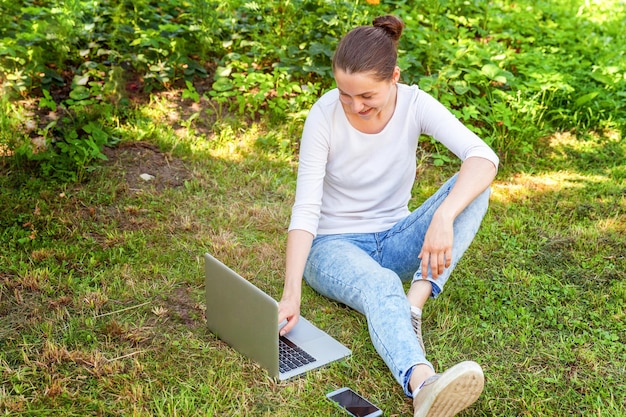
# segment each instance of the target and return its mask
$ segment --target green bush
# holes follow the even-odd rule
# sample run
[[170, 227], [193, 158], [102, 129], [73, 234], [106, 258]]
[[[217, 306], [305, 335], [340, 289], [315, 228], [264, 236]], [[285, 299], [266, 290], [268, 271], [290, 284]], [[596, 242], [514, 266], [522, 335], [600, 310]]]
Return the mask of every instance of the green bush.
[[[43, 174], [67, 180], [81, 180], [98, 160], [104, 159], [103, 146], [114, 144], [116, 139], [108, 132], [113, 129], [113, 122], [128, 104], [127, 82], [134, 81], [145, 91], [172, 86], [176, 81], [208, 76], [204, 64], [217, 54], [213, 47], [216, 43], [211, 32], [215, 24], [208, 12], [216, 13], [212, 3], [200, 2], [179, 4], [175, 2], [166, 3], [117, 1], [104, 3], [88, 0], [68, 2], [59, 1], [10, 3], [4, 1], [0, 6], [0, 80], [4, 96], [39, 99], [39, 108], [59, 113], [59, 119], [31, 131], [46, 143], [34, 143], [16, 129], [15, 134], [2, 138], [2, 145], [14, 155], [17, 164], [22, 164], [24, 160], [37, 162]], [[4, 103], [18, 113], [23, 111], [18, 104]]]
[[626, 36], [621, 28], [625, 15], [624, 4], [619, 2], [600, 8], [575, 7], [569, 2], [525, 2], [435, 1], [425, 3], [422, 10], [405, 6], [405, 2], [396, 2], [407, 25], [407, 35], [402, 38], [404, 78], [410, 82], [417, 82], [425, 90], [435, 95], [499, 151], [503, 157], [515, 159], [527, 154], [541, 152], [539, 140], [548, 132], [563, 130], [617, 128], [623, 130], [626, 111], [622, 104], [626, 87], [626, 69], [623, 46]]
[[[203, 97], [241, 118], [265, 117], [269, 123], [301, 122], [308, 109], [322, 93], [333, 86], [330, 62], [338, 39], [355, 25], [369, 24], [374, 16], [391, 12], [403, 18], [407, 26], [401, 42], [400, 62], [404, 82], [419, 84], [421, 88], [437, 97], [508, 160], [527, 159], [541, 152], [541, 140], [548, 132], [574, 129], [597, 130], [610, 128], [623, 131], [626, 112], [624, 104], [626, 87], [623, 22], [626, 14], [624, 2], [613, 1], [593, 8], [568, 2], [485, 2], [477, 0], [428, 0], [417, 5], [405, 0], [387, 1], [380, 5], [338, 0], [248, 1], [111, 1], [80, 0], [70, 1], [29, 1], [0, 4], [0, 81], [3, 93], [17, 99], [38, 99], [40, 108], [63, 113], [63, 126], [43, 124], [36, 133], [2, 134], [2, 146], [15, 151], [17, 157], [41, 161], [44, 171], [76, 179], [103, 155], [95, 149], [111, 142], [97, 139], [83, 128], [91, 123], [104, 133], [114, 130], [112, 120], [121, 120], [130, 95], [164, 89], [183, 89], [185, 97], [198, 101]], [[36, 134], [46, 139], [49, 153], [34, 152], [28, 138]], [[212, 86], [207, 92], [197, 90], [193, 83], [205, 79]], [[447, 161], [446, 153], [433, 144], [436, 161]], [[3, 106], [16, 106], [19, 114], [19, 100]], [[16, 126], [20, 122], [4, 120]]]

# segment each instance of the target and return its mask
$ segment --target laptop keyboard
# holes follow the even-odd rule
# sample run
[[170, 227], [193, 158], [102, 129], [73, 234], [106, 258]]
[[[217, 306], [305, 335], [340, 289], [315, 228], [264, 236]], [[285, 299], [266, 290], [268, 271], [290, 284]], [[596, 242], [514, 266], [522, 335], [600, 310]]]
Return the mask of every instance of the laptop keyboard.
[[279, 364], [280, 372], [286, 372], [315, 361], [316, 359], [314, 358], [292, 342], [283, 336], [279, 336]]

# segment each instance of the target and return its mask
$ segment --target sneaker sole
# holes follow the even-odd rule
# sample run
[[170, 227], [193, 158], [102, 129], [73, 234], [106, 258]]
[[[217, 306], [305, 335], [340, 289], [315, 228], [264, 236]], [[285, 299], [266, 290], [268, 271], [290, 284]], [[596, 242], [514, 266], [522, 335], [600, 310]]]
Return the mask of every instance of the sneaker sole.
[[476, 363], [471, 361], [468, 361], [457, 364], [444, 373], [433, 385], [431, 389], [426, 392], [427, 398], [421, 399], [422, 403], [419, 409], [415, 410], [414, 417], [451, 417], [472, 405], [479, 397], [484, 387], [484, 376], [481, 367]]

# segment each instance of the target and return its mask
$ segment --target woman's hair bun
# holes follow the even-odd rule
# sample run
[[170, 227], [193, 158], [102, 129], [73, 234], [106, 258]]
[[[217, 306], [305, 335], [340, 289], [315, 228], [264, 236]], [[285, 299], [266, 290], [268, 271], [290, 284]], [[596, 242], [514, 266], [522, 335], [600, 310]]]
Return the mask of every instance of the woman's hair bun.
[[372, 26], [383, 29], [391, 39], [395, 42], [397, 42], [401, 36], [403, 30], [405, 26], [403, 21], [399, 18], [395, 16], [391, 15], [382, 16], [376, 17], [373, 21]]

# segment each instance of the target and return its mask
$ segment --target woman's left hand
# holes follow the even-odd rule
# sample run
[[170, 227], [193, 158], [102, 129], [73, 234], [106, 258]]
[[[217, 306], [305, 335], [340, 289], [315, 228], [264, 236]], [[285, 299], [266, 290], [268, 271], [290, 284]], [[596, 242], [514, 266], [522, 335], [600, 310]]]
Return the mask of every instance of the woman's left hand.
[[430, 266], [432, 279], [436, 279], [452, 264], [452, 251], [454, 235], [453, 224], [456, 217], [479, 195], [492, 183], [497, 171], [493, 161], [479, 157], [470, 157], [463, 162], [455, 184], [446, 198], [435, 212], [425, 236], [421, 252], [418, 256], [421, 260], [421, 271], [423, 280], [428, 277], [428, 267]]

